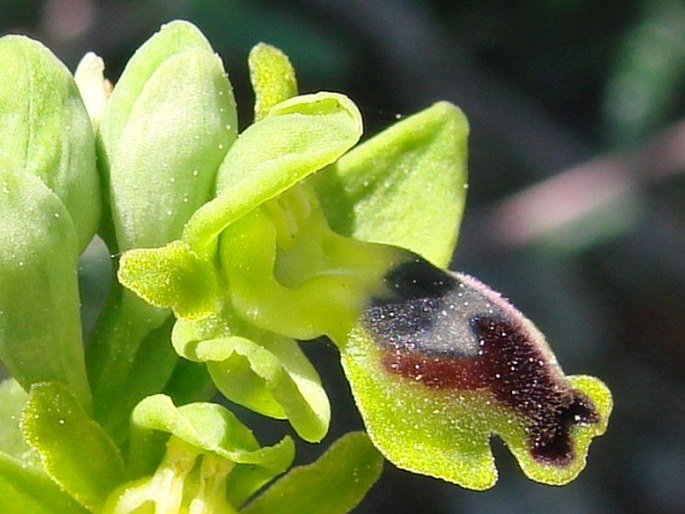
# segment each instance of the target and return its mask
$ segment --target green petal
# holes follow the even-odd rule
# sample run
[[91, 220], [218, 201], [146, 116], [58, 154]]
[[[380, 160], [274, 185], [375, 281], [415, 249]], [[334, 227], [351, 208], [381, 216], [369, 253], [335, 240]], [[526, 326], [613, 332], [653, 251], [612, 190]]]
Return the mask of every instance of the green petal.
[[586, 465], [588, 450], [592, 439], [605, 433], [613, 404], [611, 393], [605, 384], [596, 377], [571, 375], [566, 377], [570, 386], [584, 394], [594, 405], [599, 415], [599, 423], [591, 425], [579, 425], [573, 428], [575, 459], [565, 466], [544, 465], [532, 458], [528, 449], [528, 443], [525, 437], [512, 438], [511, 442], [505, 440], [512, 452], [516, 456], [520, 466], [525, 475], [533, 480], [550, 485], [564, 485], [576, 478]]
[[402, 469], [443, 479], [470, 489], [483, 490], [495, 484], [497, 474], [490, 448], [490, 432], [487, 419], [478, 414], [486, 406], [489, 399], [486, 395], [465, 393], [444, 393], [429, 390], [419, 384], [404, 381], [388, 375], [387, 371], [380, 365], [381, 353], [367, 348], [361, 351], [358, 340], [349, 345], [347, 351], [342, 352], [342, 362], [368, 433], [377, 448], [394, 464]]
[[217, 236], [230, 224], [268, 200], [276, 196], [312, 173], [335, 161], [358, 141], [362, 131], [361, 117], [357, 108], [347, 97], [339, 94], [322, 92], [316, 94], [299, 96], [281, 103], [270, 110], [269, 116], [247, 128], [231, 148], [220, 167], [217, 178], [217, 198], [200, 208], [189, 221], [183, 233], [183, 239], [197, 251], [213, 253]]
[[78, 251], [83, 250], [97, 229], [100, 215], [100, 189], [96, 168], [93, 129], [71, 73], [51, 52], [40, 43], [22, 36], [6, 36], [0, 39], [0, 155], [12, 161], [16, 168], [40, 178], [61, 200], [73, 221], [78, 241]]
[[78, 245], [76, 233], [70, 216], [59, 198], [37, 177], [15, 170], [5, 161], [0, 161], [0, 299], [0, 357], [16, 380], [27, 390], [34, 382], [57, 381], [71, 386], [84, 406], [90, 405], [90, 392], [86, 376], [81, 336], [80, 305], [77, 279]]
[[26, 440], [40, 455], [45, 469], [52, 479], [87, 509], [96, 510], [102, 506], [109, 493], [124, 480], [124, 465], [118, 450], [103, 428], [86, 415], [69, 389], [59, 383], [44, 383], [34, 385], [31, 389], [29, 399], [24, 410], [22, 429]]
[[255, 121], [258, 121], [266, 116], [271, 108], [279, 103], [297, 95], [298, 90], [295, 72], [287, 56], [277, 48], [264, 43], [258, 43], [250, 52], [248, 59], [250, 74], [250, 80], [255, 93], [255, 102], [254, 113]]
[[383, 464], [383, 459], [370, 442], [366, 434], [357, 432], [345, 435], [339, 439], [314, 463], [294, 468], [241, 511], [244, 514], [298, 514], [308, 512], [324, 514], [344, 514], [356, 507], [370, 488], [380, 476]]
[[399, 122], [347, 153], [333, 165], [315, 176], [313, 181], [331, 228], [341, 234], [363, 240], [390, 244], [412, 250], [440, 267], [448, 266], [452, 255], [465, 202], [467, 175], [467, 151], [468, 123], [462, 112], [450, 103], [440, 102]]
[[197, 257], [190, 247], [181, 241], [175, 241], [162, 248], [132, 250], [125, 253], [120, 262], [118, 277], [120, 282], [150, 304], [160, 307], [171, 307], [178, 318], [191, 319], [206, 317], [216, 310], [218, 299], [218, 287], [216, 274], [211, 264]]
[[[174, 330], [173, 343], [178, 352], [187, 359], [207, 363], [210, 374], [217, 388], [229, 399], [262, 414], [281, 419], [287, 419], [302, 438], [311, 442], [318, 442], [326, 435], [330, 420], [330, 406], [318, 374], [296, 342], [290, 339], [253, 329], [245, 331], [246, 337], [230, 336], [216, 337], [209, 336], [210, 331], [202, 329], [202, 323], [214, 323], [210, 320], [192, 323], [178, 322]], [[241, 326], [231, 323], [235, 329]]]

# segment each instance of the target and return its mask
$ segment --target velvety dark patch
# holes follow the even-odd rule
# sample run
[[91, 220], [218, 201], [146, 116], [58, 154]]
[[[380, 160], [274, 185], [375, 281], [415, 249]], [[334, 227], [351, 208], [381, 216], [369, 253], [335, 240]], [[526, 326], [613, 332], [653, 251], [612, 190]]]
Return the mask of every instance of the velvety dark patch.
[[374, 299], [364, 316], [365, 326], [376, 343], [383, 350], [382, 365], [390, 372], [420, 383], [429, 388], [461, 390], [489, 389], [496, 400], [517, 412], [525, 421], [530, 443], [530, 452], [536, 460], [557, 465], [567, 464], [573, 457], [570, 430], [574, 424], [599, 422], [598, 414], [588, 398], [568, 386], [541, 348], [538, 334], [528, 328], [520, 314], [489, 288], [471, 279], [464, 281], [417, 259], [392, 270], [388, 275], [389, 295]]
[[436, 298], [442, 297], [455, 288], [455, 279], [417, 255], [415, 258], [408, 260], [389, 270], [385, 277], [387, 283], [392, 294], [396, 293], [397, 297], [404, 300]]
[[556, 374], [540, 349], [521, 324], [513, 320], [487, 315], [475, 315], [471, 323], [473, 331], [481, 341], [481, 353], [474, 363], [479, 370], [481, 381], [485, 382], [497, 400], [511, 407], [525, 417], [531, 446], [531, 452], [536, 459], [560, 465], [568, 463], [573, 457], [570, 433], [571, 426], [580, 423], [595, 423], [599, 421], [597, 413], [589, 400], [579, 392], [568, 387]]

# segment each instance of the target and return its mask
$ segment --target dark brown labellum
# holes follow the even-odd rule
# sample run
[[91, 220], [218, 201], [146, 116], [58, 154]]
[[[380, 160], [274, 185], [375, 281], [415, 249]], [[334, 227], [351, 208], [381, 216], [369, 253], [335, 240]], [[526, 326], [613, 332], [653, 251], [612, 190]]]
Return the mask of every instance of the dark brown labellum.
[[544, 338], [534, 325], [497, 293], [471, 277], [440, 270], [421, 258], [414, 258], [395, 267], [386, 274], [388, 294], [374, 299], [365, 312], [363, 320], [366, 329], [382, 351], [382, 365], [389, 372], [422, 384], [427, 388], [461, 390], [489, 390], [497, 402], [513, 410], [524, 419], [532, 456], [539, 461], [557, 465], [568, 464], [574, 457], [570, 434], [571, 426], [580, 423], [597, 423], [599, 419], [596, 409], [585, 395], [569, 387]]

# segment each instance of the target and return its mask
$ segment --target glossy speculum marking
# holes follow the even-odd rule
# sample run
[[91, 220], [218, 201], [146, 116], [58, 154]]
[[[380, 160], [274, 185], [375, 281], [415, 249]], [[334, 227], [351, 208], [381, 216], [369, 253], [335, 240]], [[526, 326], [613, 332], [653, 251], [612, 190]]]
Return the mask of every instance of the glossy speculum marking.
[[528, 320], [497, 293], [478, 281], [466, 275], [448, 273], [419, 258], [399, 264], [385, 275], [389, 294], [374, 298], [364, 314], [364, 325], [382, 351], [382, 365], [387, 371], [434, 389], [467, 390], [489, 390], [496, 401], [513, 410], [524, 419], [531, 454], [537, 461], [562, 466], [575, 458], [569, 429], [575, 424], [600, 422], [597, 410], [586, 396], [568, 386], [542, 335]]

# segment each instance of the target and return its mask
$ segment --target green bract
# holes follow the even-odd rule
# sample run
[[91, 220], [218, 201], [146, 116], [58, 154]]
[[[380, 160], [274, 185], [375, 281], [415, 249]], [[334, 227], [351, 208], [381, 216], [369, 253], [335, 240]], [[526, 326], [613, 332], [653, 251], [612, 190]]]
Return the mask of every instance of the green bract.
[[[107, 102], [99, 125], [98, 140], [99, 166], [105, 182], [109, 211], [102, 233], [112, 251], [165, 244], [179, 237], [185, 224], [196, 209], [209, 199], [214, 188], [218, 167], [235, 138], [237, 129], [236, 112], [231, 86], [219, 58], [198, 29], [186, 22], [173, 22], [166, 25], [139, 49], [128, 64]], [[128, 384], [136, 380], [132, 374], [140, 367], [141, 347], [146, 339], [153, 338], [168, 316], [168, 311], [152, 308], [114, 282], [107, 304], [95, 329], [88, 355], [89, 373], [94, 392], [96, 415], [112, 433], [121, 432], [134, 405], [147, 394], [154, 393], [164, 386], [174, 368], [173, 355], [167, 350], [155, 380], [150, 380], [145, 388], [137, 388], [137, 394], [127, 394]], [[192, 276], [186, 287], [201, 287]], [[162, 284], [172, 282], [167, 273]]]

